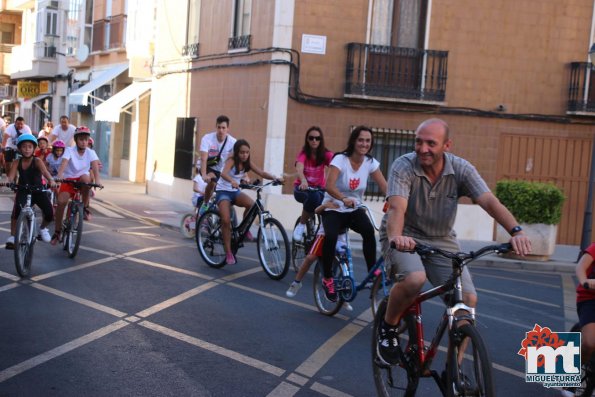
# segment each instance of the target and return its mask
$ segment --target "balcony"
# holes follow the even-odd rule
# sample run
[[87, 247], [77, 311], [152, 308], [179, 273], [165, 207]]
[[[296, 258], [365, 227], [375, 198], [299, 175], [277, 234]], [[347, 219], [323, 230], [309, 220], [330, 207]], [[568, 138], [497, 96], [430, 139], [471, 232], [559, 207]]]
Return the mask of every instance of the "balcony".
[[345, 97], [360, 98], [401, 102], [428, 103], [432, 104], [444, 102], [446, 88], [448, 51], [443, 51], [373, 45], [358, 43], [348, 43], [347, 48], [347, 61], [346, 68]]
[[198, 58], [199, 54], [199, 43], [191, 43], [193, 44], [188, 44], [183, 46], [182, 51], [182, 55], [191, 58]]
[[58, 63], [56, 59], [56, 48], [46, 42], [37, 42], [19, 46], [15, 46], [12, 50], [11, 74], [11, 79], [36, 78], [40, 77], [53, 78], [58, 72]]
[[567, 113], [572, 114], [591, 114], [595, 113], [595, 65], [589, 62], [572, 62], [570, 65], [570, 79], [568, 93], [568, 104]]
[[238, 36], [229, 38], [228, 43], [228, 52], [232, 52], [249, 51], [250, 49], [251, 35], [245, 35], [243, 36]]

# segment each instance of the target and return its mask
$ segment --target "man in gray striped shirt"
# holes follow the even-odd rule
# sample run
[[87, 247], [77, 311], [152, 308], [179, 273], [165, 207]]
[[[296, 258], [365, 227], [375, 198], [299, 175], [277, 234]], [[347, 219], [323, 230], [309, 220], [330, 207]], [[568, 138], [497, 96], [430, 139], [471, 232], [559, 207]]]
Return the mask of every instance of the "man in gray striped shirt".
[[[451, 145], [448, 125], [440, 119], [430, 119], [421, 123], [415, 134], [415, 152], [401, 156], [393, 162], [388, 177], [388, 196], [389, 209], [382, 222], [380, 236], [387, 265], [407, 277], [392, 288], [384, 321], [380, 330], [378, 349], [381, 358], [392, 365], [398, 362], [399, 350], [396, 334], [397, 323], [404, 310], [411, 305], [427, 279], [434, 285], [442, 284], [451, 274], [450, 260], [433, 256], [422, 259], [418, 256], [403, 252], [413, 250], [417, 242], [451, 251], [460, 251], [453, 227], [455, 221], [458, 199], [463, 196], [469, 197], [512, 234], [511, 243], [515, 252], [521, 256], [531, 252], [531, 244], [514, 217], [491, 192], [473, 165], [467, 161], [448, 152]], [[462, 278], [464, 302], [471, 307], [476, 307], [477, 296], [468, 270], [465, 266]], [[390, 249], [390, 243], [394, 243], [398, 250]]]

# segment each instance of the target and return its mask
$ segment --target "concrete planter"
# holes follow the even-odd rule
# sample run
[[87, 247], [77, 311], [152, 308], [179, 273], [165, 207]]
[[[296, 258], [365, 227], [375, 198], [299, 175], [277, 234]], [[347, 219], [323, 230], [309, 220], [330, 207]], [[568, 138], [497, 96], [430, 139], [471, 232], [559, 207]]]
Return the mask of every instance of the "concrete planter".
[[[556, 245], [557, 225], [537, 224], [520, 224], [524, 231], [531, 241], [532, 245], [532, 254], [524, 258], [524, 259], [539, 261], [547, 261], [553, 253]], [[510, 236], [508, 232], [503, 229], [500, 225], [497, 225], [496, 234], [496, 241], [504, 243], [510, 241]], [[506, 255], [506, 257], [515, 258], [520, 258], [520, 257], [512, 253]]]

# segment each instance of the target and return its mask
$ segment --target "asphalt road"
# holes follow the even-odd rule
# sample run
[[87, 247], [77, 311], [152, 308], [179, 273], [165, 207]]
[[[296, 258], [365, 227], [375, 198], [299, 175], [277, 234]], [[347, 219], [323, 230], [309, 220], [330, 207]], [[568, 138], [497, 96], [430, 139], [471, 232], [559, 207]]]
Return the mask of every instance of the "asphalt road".
[[[40, 242], [36, 244], [31, 279], [22, 281], [16, 276], [12, 251], [1, 251], [0, 260], [0, 396], [371, 396], [375, 394], [370, 361], [371, 316], [368, 297], [363, 293], [353, 302], [354, 312], [343, 311], [331, 318], [320, 315], [313, 304], [310, 275], [295, 300], [284, 297], [294, 271], [280, 282], [270, 280], [259, 267], [254, 243], [239, 250], [239, 264], [214, 270], [203, 264], [192, 240], [183, 239], [179, 233], [121, 215], [117, 208], [94, 202], [94, 219], [86, 223], [81, 249], [75, 259], [68, 259], [64, 250]], [[542, 272], [472, 268], [474, 279], [480, 295], [478, 326], [491, 351], [498, 396], [559, 396], [559, 391], [524, 382], [525, 359], [517, 354], [524, 336], [536, 323], [563, 332], [574, 319], [573, 276]], [[442, 308], [440, 301], [430, 301], [424, 307], [426, 338], [430, 340]], [[9, 231], [10, 195], [0, 195], [0, 241], [5, 241]], [[437, 396], [438, 390], [431, 379], [423, 379], [418, 396]], [[362, 258], [357, 258], [356, 274], [363, 274]], [[444, 355], [442, 351], [436, 363], [441, 363]]]

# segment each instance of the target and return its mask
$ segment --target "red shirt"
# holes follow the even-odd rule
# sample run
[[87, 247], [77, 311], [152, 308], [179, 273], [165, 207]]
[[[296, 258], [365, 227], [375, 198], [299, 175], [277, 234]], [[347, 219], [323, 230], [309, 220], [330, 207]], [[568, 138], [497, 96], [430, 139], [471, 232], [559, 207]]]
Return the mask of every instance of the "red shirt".
[[[330, 163], [333, 157], [333, 152], [329, 151], [326, 152], [324, 162], [321, 164], [316, 164], [315, 160], [311, 158], [307, 158], [304, 151], [299, 151], [301, 152], [297, 155], [296, 162], [300, 162], [304, 164], [304, 176], [305, 176], [309, 186], [314, 187], [325, 187], [325, 167], [330, 165]], [[299, 186], [301, 182], [298, 177], [293, 186]]]
[[[577, 302], [580, 302], [590, 300], [595, 300], [595, 289], [585, 289], [580, 283], [576, 289], [577, 298]], [[588, 266], [586, 272], [587, 278], [591, 279], [595, 278], [595, 274], [593, 274], [595, 261]], [[595, 243], [593, 243], [584, 251], [595, 258]]]
[[42, 150], [38, 148], [37, 148], [34, 153], [35, 158], [36, 157], [39, 157], [41, 160], [45, 162], [48, 155], [52, 153], [52, 149], [48, 148], [47, 147], [43, 153]]

